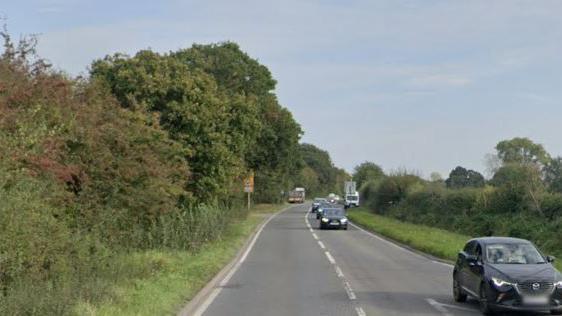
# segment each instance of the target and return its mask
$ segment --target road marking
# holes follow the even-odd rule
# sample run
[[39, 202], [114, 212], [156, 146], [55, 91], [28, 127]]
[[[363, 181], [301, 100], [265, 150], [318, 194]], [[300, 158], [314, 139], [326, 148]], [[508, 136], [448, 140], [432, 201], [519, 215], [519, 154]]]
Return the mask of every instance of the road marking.
[[201, 316], [207, 309], [212, 303], [220, 293], [223, 287], [227, 285], [227, 284], [234, 274], [240, 267], [247, 257], [254, 246], [258, 238], [263, 230], [270, 221], [279, 214], [289, 209], [288, 208], [269, 217], [262, 225], [256, 233], [242, 256], [239, 260], [222, 280], [219, 284], [219, 287], [214, 289], [204, 302], [196, 309], [193, 315], [196, 316]]
[[334, 258], [332, 256], [328, 251], [325, 251], [325, 254], [328, 259], [329, 260], [331, 264], [335, 264], [336, 263]]
[[360, 307], [356, 307], [355, 309], [358, 316], [366, 316], [366, 314], [362, 308]]
[[435, 300], [430, 298], [426, 298], [426, 301], [433, 307], [445, 315], [451, 315], [447, 309], [448, 308], [456, 309], [457, 310], [469, 312], [474, 313], [479, 313], [479, 311], [478, 310], [460, 306], [456, 305], [448, 304], [441, 303]]
[[350, 300], [356, 300], [357, 297], [356, 296], [348, 281], [345, 279], [343, 279], [343, 282], [345, 290]]
[[[334, 265], [337, 276], [342, 282], [345, 291], [348, 297], [352, 301], [356, 301], [357, 297], [353, 289], [350, 284], [345, 277], [341, 268], [337, 265], [335, 260], [328, 250], [324, 252], [329, 262]], [[326, 247], [323, 242], [319, 240], [318, 236], [316, 235], [312, 229], [310, 229], [314, 238], [316, 239], [320, 247], [325, 251]], [[361, 307], [355, 307], [356, 312], [358, 316], [367, 316]], [[306, 225], [310, 227], [309, 218], [310, 210], [305, 215], [305, 219]]]
[[439, 264], [440, 264], [447, 267], [452, 268], [454, 267], [454, 265], [447, 263], [435, 260], [432, 260], [432, 262]]
[[449, 313], [448, 310], [439, 303], [434, 300], [430, 298], [427, 298], [426, 301], [434, 308], [438, 311], [445, 316], [453, 316], [453, 314]]
[[338, 266], [336, 266], [335, 269], [336, 269], [336, 273], [339, 278], [344, 278], [344, 275], [340, 267]]

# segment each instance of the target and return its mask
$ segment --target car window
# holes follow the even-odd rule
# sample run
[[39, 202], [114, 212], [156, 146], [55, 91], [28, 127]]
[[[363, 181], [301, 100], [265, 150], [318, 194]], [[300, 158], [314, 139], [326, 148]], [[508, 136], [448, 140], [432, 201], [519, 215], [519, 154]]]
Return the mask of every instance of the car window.
[[338, 209], [328, 209], [323, 213], [328, 216], [343, 216], [344, 214], [344, 210]]
[[482, 258], [482, 254], [483, 254], [481, 245], [477, 243], [475, 254], [476, 258], [477, 256], [477, 261], [479, 262], [483, 262]]
[[496, 264], [536, 264], [545, 263], [544, 259], [537, 249], [532, 244], [524, 243], [497, 243], [497, 244], [486, 245], [486, 260], [491, 263]]
[[463, 250], [466, 254], [470, 255], [474, 255], [475, 247], [476, 242], [474, 241], [469, 241], [465, 246]]

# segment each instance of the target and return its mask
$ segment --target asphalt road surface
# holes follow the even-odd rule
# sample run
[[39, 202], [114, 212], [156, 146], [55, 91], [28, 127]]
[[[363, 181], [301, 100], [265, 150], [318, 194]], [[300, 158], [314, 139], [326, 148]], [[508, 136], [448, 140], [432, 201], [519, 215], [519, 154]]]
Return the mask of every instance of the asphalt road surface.
[[325, 315], [379, 315], [383, 316], [402, 315], [479, 315], [475, 301], [459, 304], [453, 301], [451, 293], [451, 279], [452, 267], [411, 252], [351, 225], [348, 230], [319, 230], [315, 214], [308, 214], [309, 204], [293, 207], [279, 214], [268, 222], [245, 259], [233, 272], [227, 282], [205, 303], [202, 311], [204, 316]]

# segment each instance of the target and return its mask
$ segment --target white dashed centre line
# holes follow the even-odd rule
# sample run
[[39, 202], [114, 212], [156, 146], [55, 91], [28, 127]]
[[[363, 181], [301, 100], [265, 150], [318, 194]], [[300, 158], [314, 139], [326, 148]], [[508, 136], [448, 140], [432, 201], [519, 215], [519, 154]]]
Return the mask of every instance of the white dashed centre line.
[[[345, 277], [341, 268], [337, 265], [335, 260], [328, 250], [324, 252], [329, 262], [334, 266], [336, 273], [338, 277], [342, 282], [346, 293], [351, 301], [355, 301], [357, 298], [355, 293], [350, 284]], [[307, 226], [311, 232], [313, 237], [317, 240], [319, 246], [325, 251], [326, 247], [322, 241], [320, 241], [318, 235], [314, 231], [311, 226], [308, 219], [308, 215], [311, 213], [308, 211], [305, 216], [305, 222]], [[366, 316], [366, 314], [362, 308], [356, 305], [355, 310], [358, 316]]]
[[366, 316], [366, 314], [362, 308], [360, 307], [356, 307], [355, 309], [358, 316]]
[[335, 260], [332, 256], [328, 251], [325, 251], [325, 254], [328, 259], [329, 262], [334, 265], [336, 264]]

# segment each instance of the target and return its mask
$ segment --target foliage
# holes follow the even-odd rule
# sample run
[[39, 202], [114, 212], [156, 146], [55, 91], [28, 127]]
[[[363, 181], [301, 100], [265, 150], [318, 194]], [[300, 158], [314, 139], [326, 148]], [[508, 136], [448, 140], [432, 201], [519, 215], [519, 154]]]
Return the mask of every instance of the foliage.
[[[127, 253], [158, 249], [195, 251], [210, 242], [221, 238], [231, 222], [247, 216], [239, 201], [241, 177], [252, 167], [267, 175], [263, 181], [276, 189], [287, 187], [292, 176], [300, 171], [301, 165], [297, 158], [300, 129], [289, 111], [281, 107], [271, 93], [258, 96], [232, 92], [217, 84], [214, 76], [177, 58], [142, 50], [133, 58], [116, 55], [94, 63], [91, 79], [72, 79], [50, 69], [47, 63], [34, 55], [34, 41], [24, 39], [16, 46], [4, 32], [5, 45], [0, 61], [0, 195], [0, 315], [62, 314], [71, 314], [77, 301], [95, 304], [115, 295], [110, 284], [119, 280], [151, 274], [121, 261]], [[259, 142], [265, 134], [268, 141]]]
[[445, 181], [447, 187], [450, 188], [478, 187], [483, 187], [485, 184], [485, 180], [482, 174], [476, 171], [472, 170], [468, 170], [460, 166], [459, 166], [452, 170], [449, 176]]
[[549, 161], [549, 162], [544, 168], [544, 178], [545, 182], [551, 191], [559, 193], [562, 193], [562, 157], [556, 157]]
[[335, 167], [328, 152], [313, 145], [304, 143], [300, 145], [300, 156], [303, 159], [304, 167], [301, 172], [300, 176], [296, 182], [300, 186], [305, 187], [308, 191], [310, 196], [320, 196], [332, 193], [342, 194], [344, 182], [350, 178], [346, 171]]
[[353, 181], [355, 181], [358, 188], [362, 188], [363, 185], [370, 181], [376, 181], [384, 177], [384, 173], [381, 167], [376, 164], [372, 162], [365, 161], [354, 168], [353, 177]]
[[141, 51], [131, 58], [119, 53], [94, 62], [91, 68], [92, 77], [103, 81], [117, 98], [123, 107], [136, 110], [145, 109], [158, 115], [159, 121], [153, 124], [160, 124], [172, 137], [183, 145], [191, 172], [188, 182], [188, 187], [198, 201], [207, 202], [217, 198], [227, 199], [240, 185], [241, 179], [252, 169], [256, 175], [256, 187], [259, 200], [270, 200], [278, 197], [274, 193], [290, 187], [290, 179], [300, 171], [300, 159], [294, 159], [298, 152], [298, 141], [302, 132], [289, 111], [279, 105], [275, 95], [271, 92], [276, 86], [268, 69], [241, 51], [236, 44], [227, 42], [222, 44], [200, 45], [168, 54], [158, 54], [151, 51]]
[[496, 146], [498, 156], [504, 164], [516, 163], [525, 164], [531, 163], [545, 165], [549, 160], [549, 155], [541, 144], [534, 143], [534, 142], [527, 138], [516, 137], [510, 140], [506, 140], [499, 142]]

